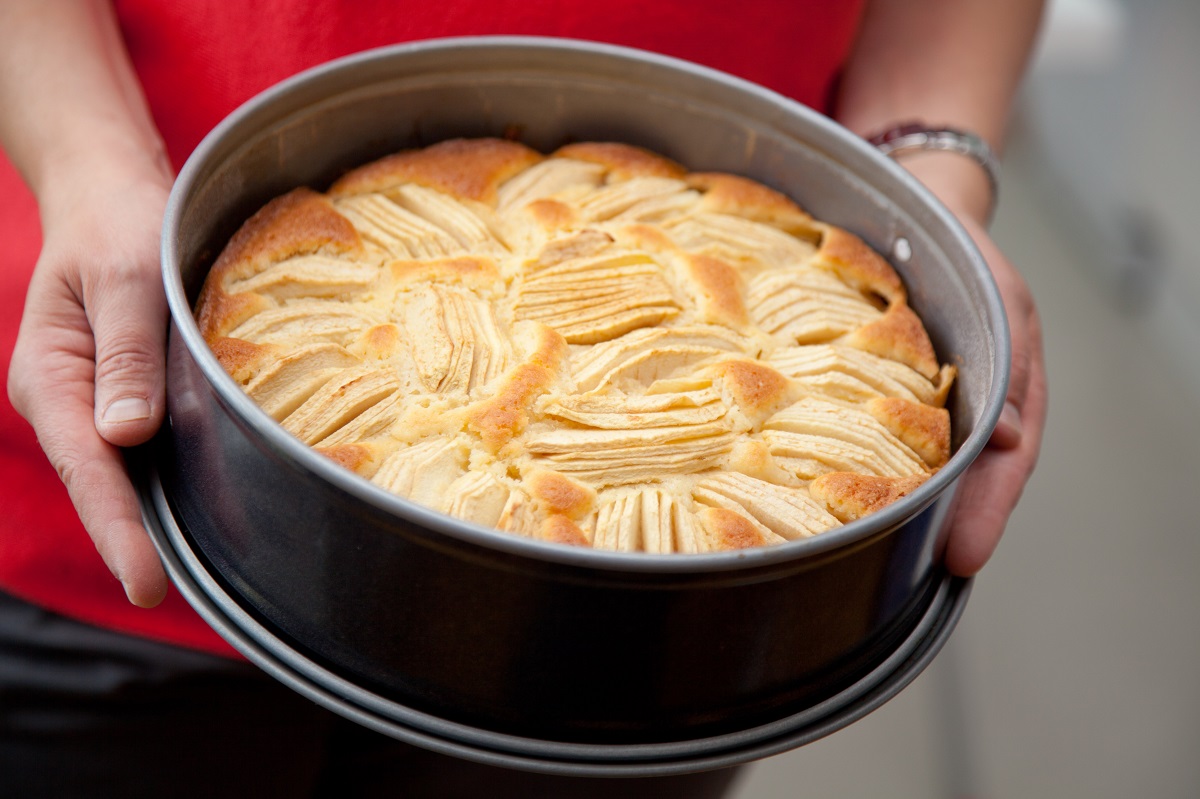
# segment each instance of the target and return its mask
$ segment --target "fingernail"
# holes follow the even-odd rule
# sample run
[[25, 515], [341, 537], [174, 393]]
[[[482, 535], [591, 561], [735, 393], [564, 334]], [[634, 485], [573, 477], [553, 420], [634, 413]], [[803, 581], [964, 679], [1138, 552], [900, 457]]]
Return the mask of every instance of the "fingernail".
[[109, 404], [103, 414], [101, 421], [105, 423], [123, 423], [148, 419], [151, 414], [151, 409], [149, 404], [145, 399], [137, 397], [127, 397], [115, 401]]

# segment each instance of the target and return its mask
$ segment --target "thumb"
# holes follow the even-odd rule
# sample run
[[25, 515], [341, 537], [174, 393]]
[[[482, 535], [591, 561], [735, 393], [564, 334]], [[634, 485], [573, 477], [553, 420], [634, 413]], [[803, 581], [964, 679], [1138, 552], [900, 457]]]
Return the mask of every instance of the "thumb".
[[165, 403], [165, 345], [167, 308], [158, 268], [131, 267], [107, 273], [85, 300], [96, 348], [95, 396], [95, 426], [101, 436], [111, 444], [124, 447], [143, 443], [153, 435], [162, 422]]

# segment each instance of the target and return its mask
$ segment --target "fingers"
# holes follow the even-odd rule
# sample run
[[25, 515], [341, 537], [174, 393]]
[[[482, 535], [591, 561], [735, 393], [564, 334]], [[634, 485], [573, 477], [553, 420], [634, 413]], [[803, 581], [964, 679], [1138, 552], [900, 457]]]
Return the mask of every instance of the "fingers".
[[[145, 236], [134, 236], [117, 225], [66, 237], [67, 246], [50, 229], [32, 280], [10, 369], [9, 391], [14, 407], [30, 422], [47, 457], [58, 472], [85, 527], [110, 571], [121, 581], [131, 602], [148, 607], [158, 604], [167, 592], [167, 579], [157, 553], [142, 524], [140, 506], [117, 447], [140, 443], [152, 435], [163, 417], [165, 307], [155, 254], [157, 222], [145, 225]], [[80, 242], [104, 244], [88, 252]]]
[[1015, 449], [1026, 434], [1024, 419], [1026, 400], [1032, 376], [1043, 371], [1041, 327], [1031, 292], [1020, 273], [1011, 265], [983, 230], [966, 219], [964, 224], [972, 235], [991, 269], [1004, 305], [1010, 330], [1011, 358], [1008, 390], [1005, 405], [989, 443], [1001, 449]]
[[997, 423], [989, 440], [989, 445], [1002, 449], [1013, 449], [1020, 445], [1024, 432], [1020, 412], [1012, 400], [1006, 400]]
[[1035, 467], [1041, 443], [1047, 407], [1047, 394], [1041, 325], [1032, 295], [1022, 276], [1003, 255], [983, 229], [967, 218], [962, 222], [978, 245], [992, 272], [1003, 301], [1009, 324], [1012, 357], [1006, 401], [988, 446], [962, 476], [945, 555], [946, 567], [956, 575], [969, 576], [978, 572], [992, 555]]
[[1019, 500], [1025, 481], [1021, 460], [1014, 452], [996, 449], [983, 452], [963, 477], [945, 557], [945, 565], [952, 574], [965, 577], [975, 575], [991, 557], [1005, 529], [1010, 514]]
[[1018, 299], [1013, 302], [1006, 302], [1006, 306], [1018, 308], [1017, 312], [1008, 314], [1012, 349], [1010, 378], [1005, 404], [989, 441], [990, 446], [1008, 450], [1019, 448], [1026, 435], [1026, 417], [1034, 415], [1027, 407], [1032, 380], [1044, 380], [1044, 361], [1040, 322], [1035, 308]]
[[[94, 541], [98, 552], [113, 574], [122, 584], [130, 602], [141, 607], [154, 607], [162, 601], [167, 591], [167, 578], [158, 554], [143, 526], [137, 497], [126, 475], [119, 451], [93, 432], [92, 440], [75, 450], [51, 446], [46, 449], [60, 473], [83, 523]], [[84, 413], [79, 420], [91, 423], [91, 413]]]
[[[1009, 415], [1001, 420], [1002, 425], [1017, 425], [1017, 438], [1032, 375], [1040, 368], [1042, 354], [1041, 327], [1030, 291], [1019, 274], [1000, 256], [991, 261], [1005, 307], [1010, 329], [1011, 353], [1011, 365], [1006, 409]], [[995, 444], [1002, 445], [1001, 441], [994, 441]]]
[[1016, 445], [1009, 448], [991, 446], [983, 451], [962, 477], [945, 556], [945, 564], [951, 573], [961, 576], [971, 576], [978, 572], [991, 557], [1034, 469], [1039, 455], [1047, 409], [1048, 395], [1045, 374], [1041, 367], [1040, 345], [1036, 348], [1023, 400], [1021, 436]]
[[165, 597], [168, 581], [157, 553], [142, 524], [139, 502], [126, 474], [118, 449], [101, 438], [93, 424], [92, 389], [93, 364], [90, 357], [77, 351], [90, 337], [62, 329], [46, 331], [46, 339], [53, 342], [53, 348], [39, 346], [36, 325], [24, 329], [13, 359], [9, 386], [14, 406], [33, 425], [42, 448], [58, 472], [85, 527], [113, 575], [122, 582], [130, 602], [143, 607], [154, 607]]
[[132, 265], [106, 271], [92, 284], [84, 287], [88, 319], [95, 338], [94, 427], [106, 441], [117, 446], [132, 446], [147, 441], [161, 425], [164, 411], [166, 305], [158, 269]]

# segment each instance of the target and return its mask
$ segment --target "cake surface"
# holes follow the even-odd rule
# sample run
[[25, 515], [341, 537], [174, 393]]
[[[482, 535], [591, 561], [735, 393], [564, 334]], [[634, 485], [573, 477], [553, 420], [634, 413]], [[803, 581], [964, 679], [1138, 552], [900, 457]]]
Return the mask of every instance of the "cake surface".
[[579, 143], [545, 156], [513, 141], [452, 140], [386, 157], [345, 174], [323, 194], [303, 187], [271, 201], [243, 225], [216, 260], [196, 305], [199, 328], [223, 367], [253, 400], [294, 436], [385, 489], [445, 513], [511, 534], [608, 550], [693, 553], [772, 544], [817, 534], [882, 508], [915, 489], [950, 458], [950, 418], [944, 407], [955, 369], [941, 364], [894, 268], [853, 234], [817, 220], [774, 189], [734, 175], [693, 172], [655, 153], [617, 143]]

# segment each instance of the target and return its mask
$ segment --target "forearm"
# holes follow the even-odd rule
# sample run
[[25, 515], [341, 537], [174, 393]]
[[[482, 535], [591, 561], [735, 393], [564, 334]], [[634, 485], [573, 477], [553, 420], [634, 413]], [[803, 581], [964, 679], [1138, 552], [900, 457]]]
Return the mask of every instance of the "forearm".
[[[1042, 0], [868, 0], [863, 26], [846, 69], [834, 112], [840, 122], [861, 135], [869, 135], [901, 123], [916, 120], [932, 125], [967, 129], [982, 136], [997, 152], [1002, 150], [1009, 114], [1035, 39], [1042, 12]], [[987, 215], [989, 189], [985, 173], [965, 158], [951, 154], [905, 156], [904, 163], [946, 202], [982, 221]]]
[[85, 176], [95, 176], [115, 169], [128, 178], [170, 181], [170, 166], [120, 37], [112, 9], [105, 0], [5, 0], [0, 5], [0, 113], [0, 143], [45, 207], [47, 198]]

